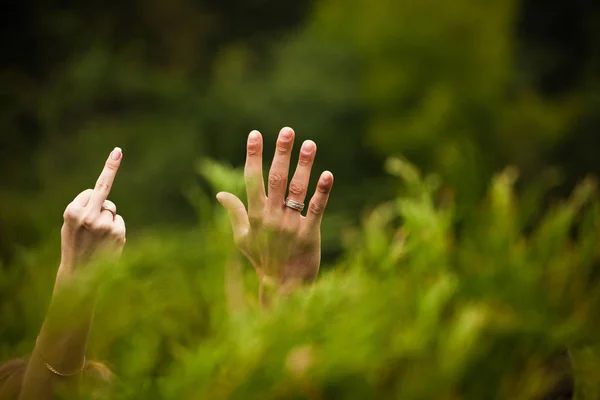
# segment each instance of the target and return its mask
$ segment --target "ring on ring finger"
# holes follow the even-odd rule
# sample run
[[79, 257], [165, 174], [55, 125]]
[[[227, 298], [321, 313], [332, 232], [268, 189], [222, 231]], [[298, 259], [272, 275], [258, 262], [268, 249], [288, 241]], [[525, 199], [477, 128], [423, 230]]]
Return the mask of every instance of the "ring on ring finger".
[[302, 212], [305, 206], [305, 204], [300, 202], [295, 201], [288, 198], [287, 198], [284, 203], [285, 206], [293, 210], [300, 212]]
[[101, 212], [105, 210], [110, 212], [113, 214], [113, 218], [116, 217], [117, 212], [116, 207], [116, 205], [112, 202], [108, 200], [106, 200], [103, 204], [101, 208]]

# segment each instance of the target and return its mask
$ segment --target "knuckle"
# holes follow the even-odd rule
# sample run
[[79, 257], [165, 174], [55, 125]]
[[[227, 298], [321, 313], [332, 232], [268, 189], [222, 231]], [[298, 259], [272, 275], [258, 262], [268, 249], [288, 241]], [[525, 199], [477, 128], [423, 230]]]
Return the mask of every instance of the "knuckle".
[[115, 161], [108, 159], [105, 164], [105, 169], [112, 171], [117, 171], [117, 166], [118, 164], [114, 162]]
[[105, 180], [99, 180], [96, 185], [96, 190], [103, 192], [109, 192], [111, 188], [111, 185]]
[[269, 186], [273, 188], [278, 188], [282, 186], [287, 179], [287, 177], [280, 173], [276, 172], [271, 172], [269, 175]]
[[304, 194], [306, 190], [304, 186], [296, 181], [292, 181], [290, 184], [289, 188], [289, 192], [291, 195], [300, 196]]
[[312, 161], [311, 157], [301, 156], [298, 161], [298, 165], [302, 167], [306, 167], [310, 165]]
[[84, 228], [91, 230], [96, 228], [96, 220], [91, 215], [87, 214], [82, 217], [80, 223]]
[[331, 189], [331, 185], [329, 184], [324, 184], [326, 185], [320, 184], [317, 187], [317, 191], [322, 194], [327, 195], [330, 193]]
[[261, 146], [257, 143], [249, 143], [247, 146], [247, 155], [252, 156], [259, 155], [260, 153]]
[[276, 153], [279, 155], [286, 155], [290, 153], [290, 146], [287, 144], [282, 144], [280, 143], [276, 145]]
[[96, 231], [109, 234], [113, 232], [113, 228], [111, 225], [111, 224], [105, 222], [101, 222], [96, 224], [95, 229]]
[[81, 198], [83, 201], [84, 199], [86, 200], [90, 198], [93, 192], [93, 189], [87, 189], [83, 191], [77, 196], [77, 198]]
[[309, 204], [309, 208], [308, 210], [310, 214], [315, 215], [320, 215], [323, 213], [324, 209], [324, 205], [316, 201], [314, 201]]
[[79, 213], [77, 209], [71, 204], [64, 210], [63, 217], [65, 221], [72, 222], [77, 221], [79, 218]]

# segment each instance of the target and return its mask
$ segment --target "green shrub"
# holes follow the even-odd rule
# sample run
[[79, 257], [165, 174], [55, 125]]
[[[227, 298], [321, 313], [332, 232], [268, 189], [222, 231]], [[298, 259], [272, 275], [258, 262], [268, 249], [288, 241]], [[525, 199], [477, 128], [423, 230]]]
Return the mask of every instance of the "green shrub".
[[[584, 180], [568, 199], [538, 212], [512, 189], [518, 174], [510, 167], [493, 180], [486, 195], [469, 217], [457, 221], [452, 195], [435, 176], [421, 177], [419, 172], [404, 160], [390, 159], [387, 169], [402, 181], [402, 190], [395, 201], [382, 204], [365, 216], [360, 228], [342, 232], [345, 251], [335, 265], [324, 266], [317, 283], [277, 302], [270, 310], [261, 310], [256, 299], [257, 281], [233, 246], [225, 213], [199, 189], [187, 193], [197, 206], [200, 222], [196, 231], [155, 231], [132, 236], [119, 266], [100, 266], [98, 276], [104, 283], [89, 348], [89, 357], [107, 360], [118, 376], [114, 398], [149, 399], [391, 398], [414, 399], [532, 399], [550, 391], [570, 370], [559, 357], [569, 350], [580, 398], [596, 399], [600, 393], [595, 385], [600, 307], [597, 270], [599, 257], [600, 205], [593, 180]], [[48, 246], [21, 256], [17, 264], [1, 270], [0, 285], [11, 294], [0, 310], [1, 357], [25, 354], [31, 347], [48, 302], [57, 254], [55, 239]], [[240, 191], [240, 174], [206, 161], [198, 166], [215, 187]]]

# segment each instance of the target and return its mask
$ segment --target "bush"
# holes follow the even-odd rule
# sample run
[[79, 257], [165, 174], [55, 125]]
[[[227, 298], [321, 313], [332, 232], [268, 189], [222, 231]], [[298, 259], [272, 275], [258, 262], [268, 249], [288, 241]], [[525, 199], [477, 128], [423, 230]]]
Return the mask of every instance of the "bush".
[[[129, 241], [121, 265], [98, 268], [104, 283], [90, 344], [89, 358], [107, 359], [118, 376], [115, 399], [193, 399], [200, 398], [265, 399], [275, 398], [532, 399], [548, 393], [570, 373], [569, 358], [573, 363], [579, 398], [594, 399], [600, 395], [593, 375], [599, 364], [597, 348], [600, 308], [600, 291], [597, 284], [600, 230], [600, 205], [594, 180], [584, 180], [568, 199], [543, 210], [538, 200], [545, 192], [538, 186], [518, 195], [513, 187], [518, 173], [510, 167], [493, 179], [486, 196], [468, 216], [457, 221], [452, 192], [435, 176], [423, 176], [405, 160], [391, 159], [386, 168], [402, 182], [402, 190], [395, 200], [380, 205], [365, 216], [360, 228], [342, 232], [345, 251], [336, 263], [324, 267], [317, 283], [277, 302], [268, 312], [257, 307], [257, 280], [233, 247], [225, 214], [200, 190], [188, 191], [201, 217], [196, 231], [145, 232]], [[1, 270], [0, 286], [11, 295], [0, 310], [3, 359], [27, 352], [32, 347], [49, 295], [57, 253], [54, 240], [48, 246], [21, 256], [16, 264]], [[199, 167], [215, 187], [239, 191], [240, 173], [204, 162]]]

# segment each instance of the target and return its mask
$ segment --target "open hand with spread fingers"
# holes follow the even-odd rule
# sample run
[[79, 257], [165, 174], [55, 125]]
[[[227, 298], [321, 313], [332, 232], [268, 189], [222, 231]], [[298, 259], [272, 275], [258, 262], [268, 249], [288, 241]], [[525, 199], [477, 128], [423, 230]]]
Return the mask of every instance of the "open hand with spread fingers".
[[122, 217], [117, 214], [116, 204], [107, 199], [122, 159], [122, 152], [120, 148], [115, 148], [110, 154], [98, 179], [94, 189], [88, 189], [80, 193], [67, 207], [64, 213], [64, 222], [61, 232], [62, 246], [61, 269], [71, 271], [83, 264], [90, 262], [100, 255], [111, 258], [117, 258], [121, 253], [125, 243], [125, 223]]
[[316, 190], [309, 204], [306, 216], [302, 215], [305, 199], [307, 195], [310, 175], [317, 148], [313, 141], [307, 140], [302, 144], [298, 164], [289, 186], [289, 193], [286, 199], [289, 169], [295, 134], [291, 128], [283, 128], [279, 133], [274, 156], [268, 178], [268, 197], [265, 191], [262, 169], [263, 140], [259, 131], [252, 131], [248, 138], [245, 171], [245, 179], [248, 201], [247, 211], [242, 201], [231, 193], [223, 192], [217, 194], [217, 199], [227, 210], [230, 217], [235, 243], [253, 265], [261, 281], [261, 301], [265, 303], [265, 290], [269, 287], [275, 287], [277, 292], [285, 292], [301, 283], [312, 282], [318, 274], [321, 256], [321, 240], [320, 227], [323, 215], [333, 183], [333, 175], [327, 171], [322, 173], [318, 181]]

